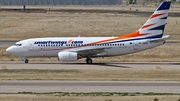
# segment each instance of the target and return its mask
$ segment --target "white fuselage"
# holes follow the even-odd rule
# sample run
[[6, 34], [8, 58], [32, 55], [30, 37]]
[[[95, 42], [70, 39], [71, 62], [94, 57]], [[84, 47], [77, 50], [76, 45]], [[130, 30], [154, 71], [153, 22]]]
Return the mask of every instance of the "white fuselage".
[[[103, 52], [94, 52], [97, 54], [92, 54], [91, 58], [92, 57], [98, 57], [115, 56], [133, 53], [148, 49], [154, 47], [164, 44], [165, 41], [150, 42], [151, 39], [131, 40], [127, 41], [123, 41], [111, 43], [101, 44], [89, 44], [89, 43], [98, 41], [99, 40], [112, 38], [114, 37], [72, 37], [70, 38], [38, 38], [23, 40], [16, 43], [16, 45], [14, 45], [8, 48], [7, 50], [11, 50], [10, 54], [11, 53], [17, 56], [22, 57], [57, 57], [59, 52], [66, 51], [72, 51], [74, 52], [84, 50], [92, 50], [90, 49], [97, 51], [96, 49], [99, 49], [100, 47], [104, 48]], [[82, 53], [81, 53], [83, 57], [86, 57], [86, 55]]]

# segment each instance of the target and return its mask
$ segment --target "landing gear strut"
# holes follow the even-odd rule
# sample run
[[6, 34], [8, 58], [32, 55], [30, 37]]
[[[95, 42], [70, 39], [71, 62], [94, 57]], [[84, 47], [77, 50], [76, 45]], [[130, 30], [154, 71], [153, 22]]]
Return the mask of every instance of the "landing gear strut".
[[30, 61], [27, 59], [25, 59], [25, 63], [28, 63]]
[[86, 61], [87, 64], [92, 64], [92, 62], [93, 62], [91, 58], [87, 58]]

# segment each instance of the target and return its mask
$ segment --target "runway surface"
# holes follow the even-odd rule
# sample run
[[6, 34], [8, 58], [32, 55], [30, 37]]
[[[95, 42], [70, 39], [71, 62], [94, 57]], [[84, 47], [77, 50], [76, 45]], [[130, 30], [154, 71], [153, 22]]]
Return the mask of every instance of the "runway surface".
[[89, 65], [84, 62], [72, 62], [66, 63], [62, 62], [42, 61], [44, 62], [38, 61], [40, 62], [34, 62], [30, 61], [30, 63], [26, 64], [20, 61], [7, 61], [9, 62], [0, 61], [0, 69], [5, 69], [3, 68], [10, 69], [49, 69], [53, 70], [66, 69], [136, 69], [153, 70], [159, 69], [166, 70], [172, 70], [176, 69], [179, 70], [180, 68], [180, 62], [120, 62], [110, 63], [112, 62], [106, 63], [94, 63]]
[[179, 82], [171, 81], [1, 81], [0, 84], [0, 93], [4, 93], [2, 92], [9, 93], [28, 92], [137, 92], [146, 93], [150, 92], [163, 93], [180, 93], [180, 88], [179, 90], [180, 84]]
[[[0, 81], [0, 93], [4, 93], [2, 92], [8, 93], [29, 92], [140, 92], [145, 93], [149, 92], [170, 93], [180, 93], [180, 82], [172, 81], [17, 81], [11, 80], [13, 81]], [[108, 69], [137, 69], [152, 70], [161, 69], [165, 70], [180, 69], [180, 63], [176, 62], [169, 62], [171, 63], [165, 62], [129, 62], [107, 63], [95, 63], [90, 65], [83, 62], [66, 63], [58, 62], [45, 61], [41, 62], [32, 62], [32, 61], [28, 64], [26, 64], [20, 61], [1, 61], [0, 63], [1, 69], [49, 69], [53, 70], [66, 69], [103, 69], [101, 70]]]

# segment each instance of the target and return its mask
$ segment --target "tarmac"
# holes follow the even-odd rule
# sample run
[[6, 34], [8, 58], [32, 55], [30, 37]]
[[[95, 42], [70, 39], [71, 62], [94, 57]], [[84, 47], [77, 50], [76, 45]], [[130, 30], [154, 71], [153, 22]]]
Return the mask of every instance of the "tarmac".
[[39, 61], [35, 62], [31, 61], [27, 64], [21, 61], [0, 61], [0, 69], [47, 69], [52, 70], [69, 69], [138, 69], [151, 70], [155, 70], [159, 69], [164, 70], [179, 70], [180, 68], [180, 62], [118, 62], [100, 63], [87, 64], [84, 62], [63, 62], [55, 61], [57, 62], [47, 61]]
[[0, 84], [0, 93], [9, 93], [28, 92], [137, 92], [146, 93], [150, 92], [163, 93], [180, 93], [180, 88], [179, 90], [180, 84], [180, 82], [172, 81], [1, 81]]
[[[38, 80], [33, 81], [27, 80], [24, 81], [10, 80], [8, 81], [0, 81], [0, 93], [8, 93], [29, 92], [137, 92], [146, 93], [150, 92], [163, 93], [180, 93], [180, 82], [176, 81], [64, 81], [42, 80], [38, 81]], [[180, 69], [180, 63], [164, 62], [151, 62], [153, 63], [147, 62], [129, 62], [107, 63], [95, 63], [90, 65], [85, 63], [75, 62], [70, 63], [54, 62], [47, 61], [39, 62], [31, 62], [27, 64], [24, 63], [20, 61], [1, 61], [0, 63], [1, 69], [49, 69], [53, 70], [66, 69], [142, 69], [149, 70], [162, 69], [169, 70], [176, 69]]]

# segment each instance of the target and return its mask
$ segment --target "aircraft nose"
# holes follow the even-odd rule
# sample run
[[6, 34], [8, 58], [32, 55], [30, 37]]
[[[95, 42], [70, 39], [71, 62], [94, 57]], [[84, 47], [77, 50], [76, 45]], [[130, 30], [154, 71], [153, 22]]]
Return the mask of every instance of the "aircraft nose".
[[8, 47], [6, 50], [6, 52], [11, 53], [15, 52], [14, 51], [14, 48], [12, 47]]

